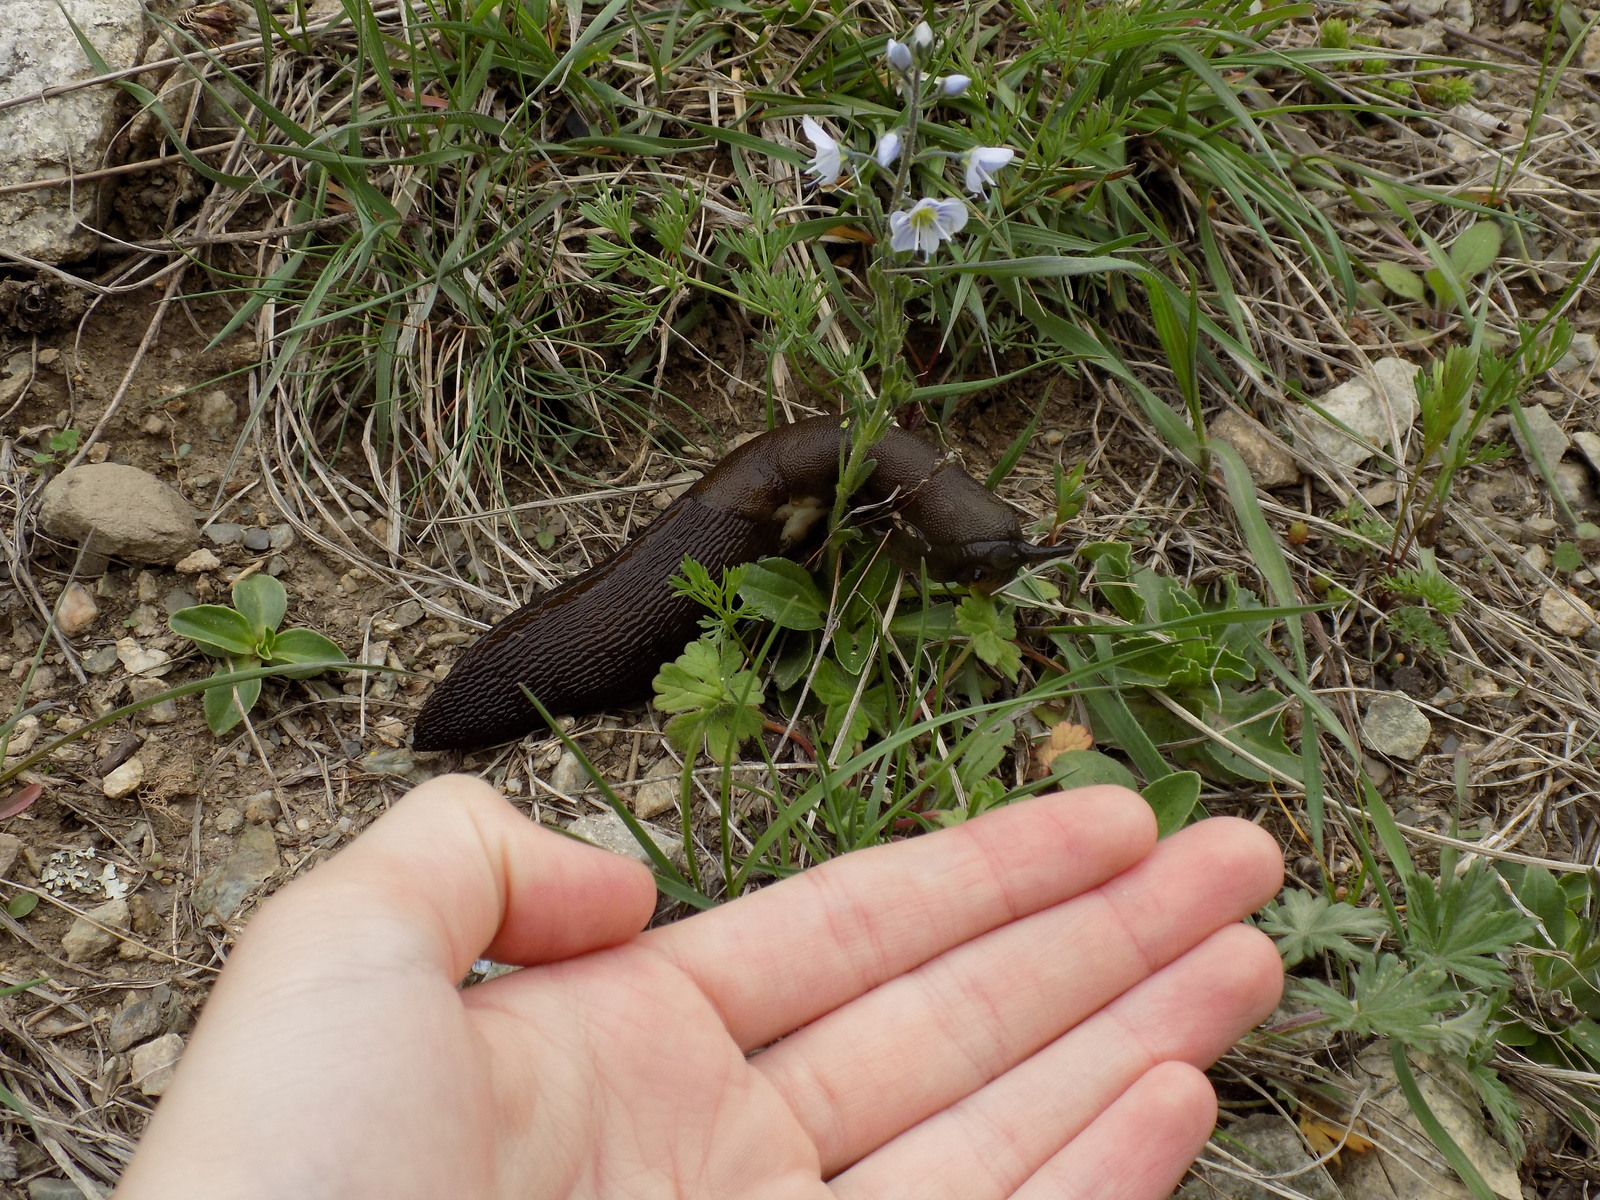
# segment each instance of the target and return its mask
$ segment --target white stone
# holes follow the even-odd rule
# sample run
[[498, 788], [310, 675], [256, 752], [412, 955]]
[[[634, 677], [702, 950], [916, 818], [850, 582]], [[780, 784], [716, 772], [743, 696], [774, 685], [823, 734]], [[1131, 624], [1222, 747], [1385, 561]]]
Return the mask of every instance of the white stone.
[[[138, 64], [144, 39], [144, 7], [140, 0], [63, 0], [46, 3], [12, 0], [4, 6], [3, 36], [0, 40], [0, 100], [19, 99], [62, 84], [90, 79], [99, 73], [86, 57], [71, 27], [75, 24], [113, 72]], [[0, 185], [17, 185], [43, 179], [61, 179], [107, 166], [106, 153], [118, 122], [119, 90], [112, 86], [94, 86], [0, 110]], [[89, 226], [98, 225], [107, 181], [0, 194], [0, 250], [50, 263], [79, 259], [98, 248], [99, 235]]]
[[135, 792], [143, 781], [144, 769], [141, 759], [135, 756], [105, 775], [102, 781], [102, 790], [108, 799], [121, 799]]
[[179, 1034], [169, 1033], [138, 1046], [129, 1052], [129, 1064], [132, 1081], [146, 1096], [160, 1097], [169, 1087], [184, 1048], [183, 1038]]
[[1552, 632], [1571, 637], [1579, 637], [1596, 626], [1596, 616], [1591, 607], [1582, 599], [1555, 587], [1546, 590], [1540, 601], [1539, 620]]
[[170, 669], [170, 655], [163, 651], [144, 647], [140, 642], [131, 637], [118, 639], [116, 643], [117, 657], [130, 675], [145, 675], [152, 676], [163, 674]]
[[1416, 418], [1418, 406], [1415, 384], [1416, 366], [1402, 359], [1390, 357], [1373, 363], [1371, 378], [1349, 380], [1326, 393], [1315, 402], [1333, 419], [1355, 432], [1361, 440], [1354, 439], [1334, 424], [1315, 414], [1309, 424], [1310, 440], [1329, 457], [1348, 466], [1356, 466], [1366, 461], [1373, 453], [1364, 443], [1382, 447], [1393, 441], [1391, 431], [1402, 436]]
[[68, 962], [74, 963], [88, 960], [107, 950], [119, 940], [118, 931], [125, 931], [128, 927], [131, 912], [125, 899], [118, 899], [100, 905], [78, 918], [62, 937], [64, 955]]
[[217, 555], [210, 550], [203, 547], [192, 552], [176, 563], [175, 568], [180, 574], [195, 574], [217, 570], [222, 564]]

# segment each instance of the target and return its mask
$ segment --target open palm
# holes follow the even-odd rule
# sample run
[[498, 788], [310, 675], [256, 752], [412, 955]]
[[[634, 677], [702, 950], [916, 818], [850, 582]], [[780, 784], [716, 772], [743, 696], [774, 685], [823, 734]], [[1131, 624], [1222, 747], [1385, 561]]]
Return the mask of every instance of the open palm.
[[[1269, 941], [1236, 921], [1276, 891], [1281, 866], [1271, 839], [1243, 821], [1209, 820], [1157, 845], [1148, 808], [1135, 794], [1105, 787], [1029, 801], [937, 834], [846, 857], [674, 926], [640, 934], [654, 902], [649, 875], [638, 865], [538, 829], [477, 781], [449, 776], [420, 787], [335, 860], [280, 893], [256, 916], [224, 975], [118, 1196], [362, 1196], [804, 1198], [1162, 1197], [1210, 1133], [1215, 1103], [1199, 1067], [1211, 1062], [1276, 1002], [1281, 973]], [[454, 984], [481, 954], [533, 967], [463, 991]]]

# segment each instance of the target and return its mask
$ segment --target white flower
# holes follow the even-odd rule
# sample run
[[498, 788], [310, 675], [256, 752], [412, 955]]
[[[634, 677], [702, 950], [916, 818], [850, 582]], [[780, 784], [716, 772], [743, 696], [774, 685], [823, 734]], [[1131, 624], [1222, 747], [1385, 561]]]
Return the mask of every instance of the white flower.
[[968, 153], [966, 160], [965, 187], [968, 192], [981, 195], [994, 180], [994, 173], [1011, 162], [1016, 153], [1013, 149], [1002, 147], [977, 147]]
[[919, 53], [926, 52], [932, 47], [934, 38], [931, 28], [927, 21], [921, 21], [914, 28], [910, 36], [912, 47]]
[[887, 169], [892, 166], [899, 157], [902, 147], [902, 135], [896, 131], [891, 131], [884, 134], [877, 145], [874, 156], [880, 166]]
[[836, 182], [842, 171], [842, 153], [838, 142], [829, 135], [810, 115], [802, 118], [802, 130], [816, 150], [807, 168], [807, 174], [815, 176], [815, 182], [822, 187]]
[[909, 72], [913, 64], [912, 50], [905, 44], [889, 38], [886, 48], [886, 56], [891, 66], [902, 72]]
[[960, 74], [953, 74], [937, 79], [937, 89], [942, 96], [953, 98], [964, 95], [972, 83], [970, 77]]
[[910, 209], [892, 213], [889, 218], [891, 233], [891, 247], [896, 253], [916, 249], [928, 260], [942, 242], [949, 239], [967, 223], [969, 212], [965, 202], [958, 200], [923, 197]]

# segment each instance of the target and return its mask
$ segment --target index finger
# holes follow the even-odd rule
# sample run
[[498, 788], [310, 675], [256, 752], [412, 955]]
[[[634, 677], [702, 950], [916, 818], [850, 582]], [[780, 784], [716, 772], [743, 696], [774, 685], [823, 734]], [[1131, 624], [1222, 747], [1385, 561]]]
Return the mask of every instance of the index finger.
[[731, 1036], [749, 1052], [966, 941], [1100, 885], [1145, 857], [1156, 843], [1156, 823], [1148, 804], [1132, 790], [1103, 786], [1050, 795], [999, 809], [957, 826], [904, 842], [848, 854], [726, 906], [645, 935], [645, 942], [685, 972], [719, 1010]]

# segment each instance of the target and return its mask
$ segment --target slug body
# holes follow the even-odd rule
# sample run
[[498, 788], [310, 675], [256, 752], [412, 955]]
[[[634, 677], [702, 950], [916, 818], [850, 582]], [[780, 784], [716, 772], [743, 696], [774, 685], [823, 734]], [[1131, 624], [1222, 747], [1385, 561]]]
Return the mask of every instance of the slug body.
[[[513, 739], [543, 724], [521, 689], [528, 688], [552, 714], [583, 713], [630, 704], [648, 695], [660, 664], [677, 656], [696, 635], [703, 607], [668, 586], [686, 554], [717, 576], [725, 568], [800, 548], [830, 513], [848, 435], [838, 417], [818, 417], [775, 429], [740, 446], [684, 493], [654, 523], [605, 562], [519, 608], [472, 645], [427, 699], [414, 729], [413, 747], [422, 751], [474, 748]], [[870, 451], [877, 465], [857, 495], [889, 509], [891, 555], [913, 571], [922, 563], [931, 579], [991, 587], [1005, 583], [1025, 561], [1060, 556], [1062, 549], [1032, 546], [1023, 535], [1017, 514], [934, 446], [896, 427]]]

